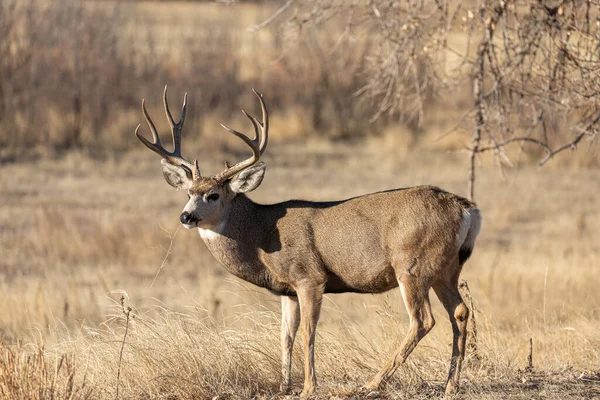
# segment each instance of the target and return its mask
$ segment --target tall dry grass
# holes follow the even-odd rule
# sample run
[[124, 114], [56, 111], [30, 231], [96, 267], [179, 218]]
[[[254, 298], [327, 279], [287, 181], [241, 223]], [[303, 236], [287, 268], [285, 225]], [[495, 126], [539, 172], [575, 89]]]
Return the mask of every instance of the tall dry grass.
[[[0, 375], [0, 393], [11, 398], [114, 398], [119, 383], [121, 398], [172, 398], [181, 399], [214, 398], [271, 398], [279, 394], [280, 355], [279, 346], [279, 316], [271, 311], [250, 306], [222, 322], [216, 321], [196, 306], [180, 313], [160, 307], [150, 313], [134, 314], [124, 341], [124, 321], [116, 304], [114, 318], [97, 329], [84, 328], [74, 332], [58, 328], [54, 334], [62, 340], [52, 347], [15, 345], [2, 347], [4, 372]], [[470, 398], [496, 398], [501, 392], [512, 398], [530, 398], [543, 389], [546, 398], [592, 398], [600, 393], [592, 367], [599, 362], [596, 344], [584, 341], [590, 327], [589, 321], [580, 321], [562, 333], [556, 320], [546, 321], [544, 328], [527, 332], [534, 337], [533, 371], [527, 371], [527, 338], [515, 331], [511, 335], [491, 321], [493, 316], [478, 311], [478, 358], [467, 357], [463, 375], [464, 390]], [[336, 325], [328, 324], [318, 334], [316, 351], [320, 386], [318, 397], [358, 397], [357, 387], [372, 376], [406, 328], [398, 328], [398, 308], [386, 302], [367, 311], [370, 322], [365, 325], [339, 311], [339, 305], [328, 299], [325, 304], [328, 313], [336, 316]], [[392, 398], [428, 398], [441, 396], [450, 352], [450, 324], [444, 320], [421, 344], [409, 360], [385, 386], [382, 395]], [[296, 347], [293, 380], [298, 390], [302, 380], [301, 351]], [[118, 358], [123, 345], [123, 359]], [[564, 359], [578, 361], [565, 364]]]
[[[120, 398], [213, 398], [270, 398], [279, 396], [279, 303], [276, 297], [230, 277], [216, 264], [194, 232], [178, 230], [177, 218], [186, 196], [171, 190], [160, 177], [158, 160], [142, 148], [125, 159], [105, 162], [72, 153], [63, 161], [48, 160], [4, 166], [0, 181], [3, 206], [0, 210], [1, 237], [0, 324], [3, 340], [0, 385], [4, 398], [70, 398], [115, 398], [118, 369]], [[547, 398], [598, 397], [599, 336], [596, 328], [600, 303], [595, 278], [600, 252], [595, 236], [600, 217], [593, 182], [598, 181], [598, 170], [521, 168], [500, 185], [496, 170], [482, 167], [480, 204], [484, 217], [484, 228], [463, 275], [471, 287], [477, 330], [478, 359], [470, 350], [462, 378], [465, 396], [476, 398], [530, 398], [544, 392]], [[367, 192], [428, 182], [459, 193], [464, 190], [464, 175], [459, 156], [421, 147], [406, 152], [401, 159], [385, 149], [392, 139], [387, 136], [356, 145], [310, 142], [303, 146], [273, 143], [268, 156], [269, 170], [262, 186], [252, 196], [259, 202], [275, 202], [290, 198], [328, 199], [348, 197]], [[355, 396], [355, 389], [369, 379], [406, 332], [408, 322], [399, 293], [392, 291], [382, 295], [327, 295], [315, 345], [321, 398]], [[427, 398], [441, 396], [451, 350], [451, 328], [441, 305], [433, 300], [436, 326], [381, 393], [392, 398]], [[294, 357], [293, 387], [299, 391], [302, 379], [301, 345], [297, 344]], [[216, 169], [230, 153], [205, 153], [201, 165]], [[122, 295], [133, 309], [124, 346], [125, 321], [119, 301]], [[530, 337], [533, 341], [533, 371], [526, 370]]]

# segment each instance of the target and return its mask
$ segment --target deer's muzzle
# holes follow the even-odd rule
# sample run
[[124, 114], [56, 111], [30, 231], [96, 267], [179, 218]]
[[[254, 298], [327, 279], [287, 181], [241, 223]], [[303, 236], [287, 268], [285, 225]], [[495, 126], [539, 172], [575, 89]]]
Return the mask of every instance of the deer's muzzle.
[[195, 225], [199, 222], [199, 218], [198, 218], [194, 215], [193, 214], [186, 211], [184, 211], [180, 216], [180, 221], [184, 226], [188, 227], [191, 225]]

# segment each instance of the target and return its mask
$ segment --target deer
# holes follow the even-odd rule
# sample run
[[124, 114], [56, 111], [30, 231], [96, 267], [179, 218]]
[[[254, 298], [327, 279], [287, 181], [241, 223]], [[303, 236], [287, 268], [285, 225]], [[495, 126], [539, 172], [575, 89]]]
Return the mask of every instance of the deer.
[[181, 136], [187, 108], [187, 92], [184, 97], [180, 120], [176, 124], [169, 110], [166, 85], [163, 95], [164, 110], [171, 129], [173, 152], [165, 149], [142, 99], [142, 111], [154, 141], [147, 140], [140, 132], [141, 123], [135, 130], [135, 135], [149, 149], [161, 156], [162, 171], [167, 184], [186, 193], [188, 200], [180, 216], [180, 222], [186, 229], [196, 229], [213, 257], [231, 274], [281, 297], [281, 317], [282, 393], [288, 393], [291, 386], [292, 351], [297, 331], [302, 326], [304, 365], [304, 380], [301, 399], [314, 394], [317, 383], [314, 358], [315, 335], [324, 293], [382, 293], [398, 287], [409, 317], [409, 327], [404, 339], [373, 378], [360, 389], [375, 391], [396, 371], [435, 324], [428, 294], [432, 288], [448, 313], [453, 333], [452, 351], [445, 393], [451, 396], [459, 391], [459, 376], [465, 352], [469, 311], [458, 289], [459, 276], [464, 264], [471, 255], [481, 227], [481, 214], [475, 203], [433, 186], [421, 186], [388, 190], [343, 200], [322, 202], [291, 200], [275, 204], [257, 204], [246, 195], [261, 186], [267, 166], [260, 159], [267, 147], [269, 126], [268, 112], [263, 95], [253, 89], [261, 107], [262, 121], [241, 110], [255, 129], [253, 138], [222, 124], [223, 128], [243, 141], [252, 150], [250, 157], [231, 166], [226, 162], [224, 171], [212, 176], [202, 176], [198, 161], [190, 162], [181, 155]]

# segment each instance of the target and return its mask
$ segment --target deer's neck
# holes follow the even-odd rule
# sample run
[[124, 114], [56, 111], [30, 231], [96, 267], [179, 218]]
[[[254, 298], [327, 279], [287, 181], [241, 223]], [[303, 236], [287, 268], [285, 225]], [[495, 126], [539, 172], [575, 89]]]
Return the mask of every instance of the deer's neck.
[[215, 259], [232, 274], [240, 278], [262, 287], [269, 287], [268, 271], [259, 258], [259, 249], [264, 233], [263, 224], [256, 221], [262, 221], [260, 207], [243, 194], [239, 194], [232, 201], [221, 222], [214, 227], [209, 229], [199, 228], [200, 236]]

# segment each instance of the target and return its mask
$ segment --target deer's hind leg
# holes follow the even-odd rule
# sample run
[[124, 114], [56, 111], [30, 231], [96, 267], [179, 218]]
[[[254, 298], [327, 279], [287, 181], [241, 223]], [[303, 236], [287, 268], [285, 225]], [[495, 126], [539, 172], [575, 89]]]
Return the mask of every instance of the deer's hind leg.
[[448, 313], [453, 332], [453, 341], [452, 354], [446, 388], [446, 395], [452, 395], [458, 391], [459, 383], [459, 378], [462, 362], [465, 356], [465, 349], [467, 333], [467, 326], [469, 314], [469, 310], [463, 300], [458, 289], [458, 272], [453, 278], [447, 281], [436, 282], [433, 286], [435, 292]]
[[400, 365], [404, 362], [420, 341], [433, 327], [435, 323], [431, 309], [428, 292], [430, 287], [419, 282], [415, 277], [409, 276], [399, 280], [399, 285], [404, 302], [409, 315], [410, 323], [409, 328], [404, 340], [400, 346], [382, 367], [372, 380], [364, 386], [368, 389], [377, 389], [381, 383], [392, 375]]

